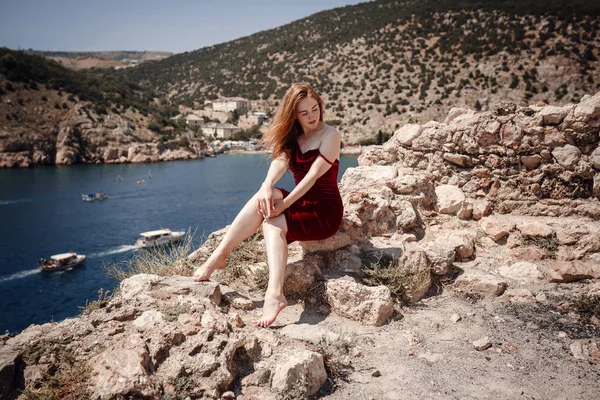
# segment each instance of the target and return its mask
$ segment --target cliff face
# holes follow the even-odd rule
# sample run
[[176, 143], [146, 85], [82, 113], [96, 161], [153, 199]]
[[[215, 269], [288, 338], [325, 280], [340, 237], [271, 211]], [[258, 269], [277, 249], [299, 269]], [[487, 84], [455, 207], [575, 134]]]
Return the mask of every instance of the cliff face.
[[36, 91], [24, 90], [4, 95], [0, 106], [0, 118], [4, 121], [0, 126], [0, 168], [29, 167], [36, 165], [64, 165], [80, 163], [107, 163], [152, 162], [199, 158], [201, 149], [199, 141], [176, 139], [168, 139], [146, 128], [149, 119], [138, 113], [128, 110], [119, 114], [110, 111], [105, 114], [98, 114], [91, 103], [80, 101], [56, 91], [40, 89]]
[[[287, 297], [303, 300], [283, 311], [277, 320], [285, 327], [268, 331], [243, 324], [251, 319], [261, 280], [268, 274], [265, 262], [243, 263], [232, 255], [228, 269], [213, 273], [214, 282], [196, 283], [187, 277], [138, 274], [123, 281], [115, 297], [98, 301], [79, 318], [30, 327], [15, 337], [3, 336], [0, 341], [0, 396], [14, 398], [25, 388], [24, 397], [57, 392], [85, 398], [232, 398], [243, 399], [308, 398], [345, 370], [353, 379], [338, 382], [342, 398], [387, 397], [397, 389], [399, 375], [406, 377], [406, 397], [434, 397], [451, 386], [458, 397], [513, 398], [532, 386], [541, 397], [587, 398], [597, 391], [596, 364], [600, 359], [600, 238], [599, 164], [600, 93], [568, 106], [519, 107], [505, 102], [482, 114], [464, 109], [453, 109], [444, 122], [402, 126], [386, 144], [369, 149], [359, 157], [360, 167], [347, 170], [340, 185], [345, 211], [341, 230], [329, 240], [291, 244], [284, 290]], [[226, 229], [213, 233], [198, 250], [179, 262], [177, 275], [188, 275], [210, 253]], [[543, 384], [556, 374], [582, 383], [569, 388]], [[422, 379], [433, 374], [443, 383], [424, 387]], [[77, 148], [79, 141], [64, 133], [69, 148]]]

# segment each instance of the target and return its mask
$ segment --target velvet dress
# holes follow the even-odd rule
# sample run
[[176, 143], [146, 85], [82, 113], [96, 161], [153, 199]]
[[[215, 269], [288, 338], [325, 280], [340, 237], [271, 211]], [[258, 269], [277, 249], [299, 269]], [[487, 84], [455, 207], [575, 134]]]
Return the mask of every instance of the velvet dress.
[[[332, 236], [337, 232], [341, 225], [343, 214], [343, 205], [337, 182], [339, 167], [339, 160], [331, 161], [321, 154], [319, 149], [312, 149], [303, 153], [296, 146], [295, 163], [290, 163], [290, 169], [293, 174], [295, 183], [297, 186], [307, 173], [317, 157], [321, 157], [332, 166], [314, 183], [314, 184], [304, 195], [284, 211], [288, 229], [286, 239], [288, 244], [297, 241], [323, 240]], [[289, 191], [279, 188], [285, 198], [289, 195]]]

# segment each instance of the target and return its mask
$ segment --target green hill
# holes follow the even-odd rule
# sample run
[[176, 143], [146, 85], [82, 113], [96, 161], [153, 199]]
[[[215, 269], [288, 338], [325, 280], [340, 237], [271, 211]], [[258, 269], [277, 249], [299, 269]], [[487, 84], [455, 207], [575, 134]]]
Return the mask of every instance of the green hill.
[[600, 3], [578, 0], [567, 2], [553, 0], [503, 1], [446, 0], [400, 1], [381, 0], [321, 12], [280, 27], [229, 42], [185, 53], [110, 74], [123, 76], [168, 98], [172, 104], [201, 108], [204, 100], [226, 95], [276, 101], [292, 81], [307, 81], [316, 85], [329, 102], [329, 119], [338, 119], [349, 141], [372, 135], [382, 128], [388, 132], [404, 122], [442, 118], [451, 107], [462, 106], [485, 109], [488, 103], [509, 100], [523, 104], [539, 101], [551, 103], [573, 101], [600, 88], [600, 70], [596, 61], [600, 54]]

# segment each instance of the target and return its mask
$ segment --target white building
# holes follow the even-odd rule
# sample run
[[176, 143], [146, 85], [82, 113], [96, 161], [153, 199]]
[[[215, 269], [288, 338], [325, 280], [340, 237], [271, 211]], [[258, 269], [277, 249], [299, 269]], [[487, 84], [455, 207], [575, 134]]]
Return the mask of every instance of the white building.
[[237, 132], [241, 131], [241, 128], [235, 125], [227, 123], [221, 123], [211, 122], [202, 126], [202, 132], [205, 137], [215, 138], [226, 139], [230, 137]]
[[200, 117], [194, 114], [190, 114], [185, 117], [187, 127], [197, 127], [203, 125], [204, 121], [203, 118]]
[[240, 113], [244, 113], [249, 110], [249, 101], [243, 98], [237, 97], [232, 98], [222, 98], [212, 101], [212, 106], [213, 110], [218, 111], [232, 112], [232, 111], [236, 110]]

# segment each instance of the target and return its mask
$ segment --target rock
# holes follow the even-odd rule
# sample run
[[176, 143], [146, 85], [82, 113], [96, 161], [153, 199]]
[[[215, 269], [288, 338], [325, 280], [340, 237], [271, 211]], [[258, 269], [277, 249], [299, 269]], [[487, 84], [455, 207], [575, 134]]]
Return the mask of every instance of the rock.
[[470, 220], [473, 214], [473, 205], [471, 201], [464, 201], [462, 205], [457, 214], [457, 217], [462, 220]]
[[465, 270], [454, 282], [450, 288], [454, 291], [465, 293], [472, 293], [490, 297], [500, 296], [504, 292], [507, 286], [506, 282], [492, 275], [476, 270]]
[[143, 332], [153, 330], [160, 330], [164, 324], [164, 320], [163, 315], [160, 311], [154, 310], [148, 310], [141, 313], [143, 314], [133, 321], [133, 325], [139, 332]]
[[432, 273], [435, 275], [445, 275], [449, 273], [456, 256], [455, 250], [444, 243], [440, 243], [437, 241], [423, 243], [423, 247], [431, 264]]
[[399, 232], [406, 232], [413, 228], [417, 226], [418, 220], [417, 214], [414, 209], [412, 203], [405, 200], [398, 203], [396, 212], [397, 212], [396, 224]]
[[373, 377], [381, 377], [381, 375], [382, 375], [380, 371], [376, 369], [376, 370], [373, 371], [371, 375]]
[[594, 175], [593, 181], [593, 185], [592, 190], [593, 194], [596, 198], [600, 199], [600, 173], [598, 173]]
[[543, 279], [544, 276], [536, 264], [529, 262], [520, 262], [510, 265], [502, 266], [497, 270], [502, 276], [519, 281], [523, 283], [533, 283], [539, 280]]
[[474, 346], [476, 350], [481, 351], [485, 350], [491, 347], [492, 345], [490, 341], [489, 337], [486, 336], [473, 342], [473, 346]]
[[395, 132], [393, 136], [390, 140], [392, 142], [397, 142], [405, 146], [411, 146], [413, 141], [418, 137], [419, 137], [423, 130], [421, 126], [416, 124], [407, 124], [402, 127]]
[[315, 241], [304, 241], [299, 243], [306, 251], [310, 252], [329, 251], [333, 251], [344, 247], [348, 245], [352, 242], [351, 236], [344, 232], [338, 231], [335, 235], [329, 238], [323, 240]]
[[454, 323], [455, 323], [459, 322], [462, 318], [459, 314], [455, 313], [453, 313], [450, 318], [450, 320]]
[[580, 160], [581, 156], [581, 151], [577, 147], [567, 144], [562, 147], [558, 147], [551, 151], [553, 156], [560, 165], [566, 168], [574, 168]]
[[456, 214], [461, 207], [465, 199], [465, 195], [457, 186], [451, 185], [442, 185], [436, 187], [435, 191], [437, 198], [436, 212], [437, 211], [444, 214]]
[[555, 283], [567, 283], [585, 279], [595, 279], [600, 278], [600, 270], [596, 264], [592, 262], [587, 262], [576, 260], [578, 261], [552, 261], [547, 264], [542, 271], [544, 276], [547, 281]]
[[600, 170], [600, 147], [597, 147], [590, 155], [590, 161], [594, 169], [599, 170]]
[[544, 125], [557, 125], [561, 123], [566, 116], [570, 110], [570, 108], [564, 107], [548, 106], [544, 106], [539, 113], [542, 118]]
[[478, 160], [466, 155], [460, 154], [448, 153], [443, 154], [443, 159], [455, 165], [462, 167], [472, 167], [478, 164], [479, 162]]
[[574, 358], [582, 360], [593, 360], [600, 361], [600, 350], [598, 344], [598, 342], [586, 339], [582, 340], [576, 340], [572, 342], [569, 346], [571, 352]]
[[490, 201], [486, 200], [476, 200], [472, 202], [473, 206], [472, 218], [475, 220], [479, 220], [482, 218], [491, 214], [493, 209], [493, 205]]
[[363, 188], [370, 187], [377, 187], [384, 185], [388, 182], [393, 180], [398, 175], [397, 168], [393, 166], [360, 166], [353, 168], [348, 168], [345, 172], [341, 180], [341, 185], [345, 188], [349, 188], [358, 185]]
[[502, 223], [499, 219], [495, 218], [487, 217], [489, 218], [482, 218], [479, 222], [480, 227], [483, 229], [487, 236], [497, 242], [509, 234], [509, 231], [514, 228], [514, 226], [506, 223]]
[[501, 298], [510, 301], [514, 303], [534, 303], [535, 299], [533, 295], [530, 290], [519, 288], [521, 289], [507, 289], [504, 293]]
[[426, 353], [421, 353], [417, 355], [417, 358], [422, 359], [431, 364], [441, 361], [444, 357], [443, 354], [438, 353], [434, 353], [424, 352]]
[[362, 275], [363, 262], [360, 256], [361, 249], [355, 245], [351, 245], [346, 248], [336, 251], [334, 256], [335, 262], [335, 268], [345, 273], [349, 273], [358, 275]]
[[288, 325], [280, 329], [279, 333], [284, 336], [289, 337], [293, 339], [310, 342], [316, 345], [326, 338], [334, 338], [335, 335], [339, 340], [339, 335], [317, 325], [305, 324], [298, 324]]
[[316, 280], [321, 274], [321, 267], [320, 269], [321, 260], [319, 256], [313, 255], [307, 255], [302, 259], [295, 262], [289, 263], [286, 267], [284, 285], [284, 292], [286, 295], [307, 292], [314, 284]]
[[90, 388], [93, 399], [111, 398], [134, 393], [143, 396], [156, 398], [160, 397], [160, 391], [155, 386], [151, 377], [151, 362], [149, 352], [142, 336], [132, 335], [123, 343], [119, 343], [91, 358], [88, 363], [92, 371], [90, 379]]
[[269, 383], [271, 376], [271, 370], [264, 368], [259, 368], [251, 374], [247, 376], [242, 379], [242, 387], [253, 386], [263, 386]]
[[546, 238], [550, 237], [554, 234], [554, 230], [546, 224], [538, 222], [526, 222], [517, 224], [517, 228], [520, 232], [523, 237], [540, 238]]
[[535, 169], [539, 167], [542, 161], [542, 157], [541, 156], [536, 154], [537, 155], [527, 156], [521, 156], [520, 159], [521, 163], [529, 170], [531, 170]]
[[231, 391], [226, 391], [228, 392], [224, 392], [221, 396], [221, 399], [225, 400], [229, 400], [237, 398], [236, 397], [235, 393]]
[[4, 398], [9, 395], [13, 389], [16, 389], [17, 385], [17, 378], [16, 373], [21, 357], [18, 352], [10, 349], [0, 348], [0, 398]]
[[342, 278], [330, 280], [326, 283], [327, 289], [327, 297], [333, 311], [349, 318], [371, 325], [378, 326], [382, 324], [393, 314], [394, 308], [394, 303], [390, 291], [386, 286], [370, 287]]
[[272, 382], [272, 388], [281, 392], [285, 392], [289, 391], [297, 384], [301, 383], [306, 385], [306, 395], [311, 396], [317, 392], [321, 386], [327, 379], [327, 374], [324, 367], [323, 356], [316, 352], [306, 350], [289, 355], [288, 361], [275, 367]]
[[404, 300], [410, 303], [414, 303], [421, 299], [428, 291], [432, 283], [432, 278], [430, 262], [425, 251], [416, 244], [407, 244], [404, 252], [399, 262], [399, 272], [402, 277], [403, 292], [402, 296]]

